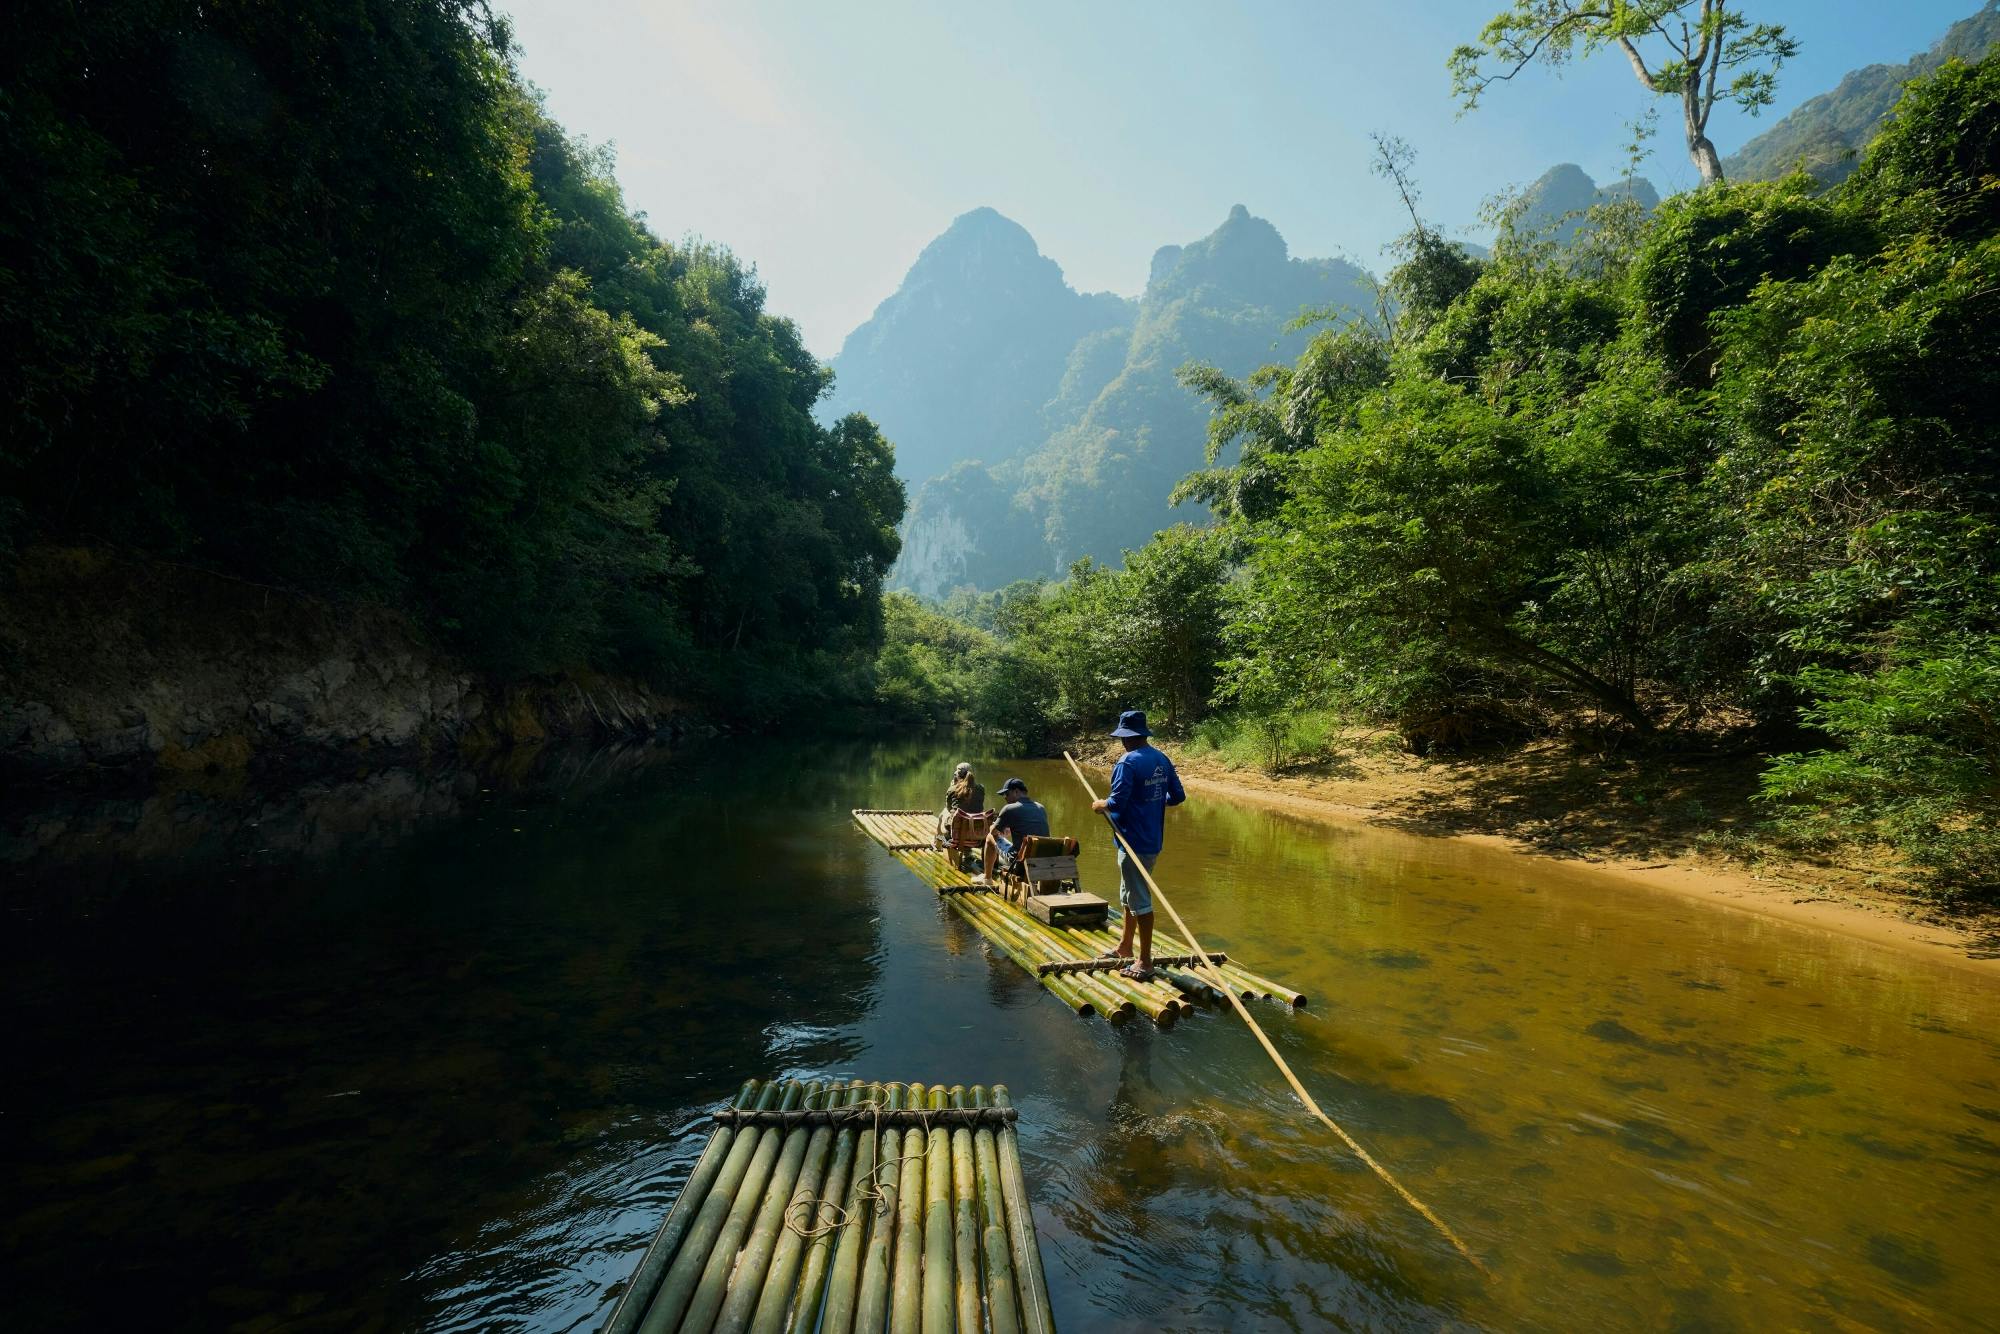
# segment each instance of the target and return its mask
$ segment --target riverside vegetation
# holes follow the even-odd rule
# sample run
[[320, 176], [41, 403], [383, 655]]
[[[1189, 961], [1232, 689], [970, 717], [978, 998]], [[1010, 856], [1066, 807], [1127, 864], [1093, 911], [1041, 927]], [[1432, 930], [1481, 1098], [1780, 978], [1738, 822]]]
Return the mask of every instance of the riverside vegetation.
[[[1894, 849], [1927, 894], [1964, 902], [2000, 891], [2000, 365], [1993, 356], [2000, 287], [2000, 55], [1948, 64], [1912, 84], [1852, 175], [1825, 193], [1804, 173], [1772, 183], [1706, 186], [1647, 212], [1634, 203], [1604, 205], [1567, 247], [1506, 227], [1491, 256], [1473, 257], [1416, 212], [1377, 313], [1325, 322], [1298, 360], [1238, 379], [1192, 364], [1181, 379], [1211, 403], [1210, 464], [1177, 493], [1212, 507], [1214, 525], [1168, 529], [1113, 568], [1083, 560], [1060, 582], [1026, 582], [929, 606], [892, 594], [881, 666], [888, 698], [910, 716], [964, 717], [1028, 744], [1091, 726], [1117, 706], [1145, 706], [1181, 734], [1282, 760], [1354, 721], [1392, 728], [1419, 752], [1496, 745], [1583, 728], [1627, 747], [1745, 744], [1767, 754], [1761, 793], [1769, 833], [1795, 848], [1868, 843]], [[1408, 155], [1388, 141], [1381, 167], [1414, 201]]]

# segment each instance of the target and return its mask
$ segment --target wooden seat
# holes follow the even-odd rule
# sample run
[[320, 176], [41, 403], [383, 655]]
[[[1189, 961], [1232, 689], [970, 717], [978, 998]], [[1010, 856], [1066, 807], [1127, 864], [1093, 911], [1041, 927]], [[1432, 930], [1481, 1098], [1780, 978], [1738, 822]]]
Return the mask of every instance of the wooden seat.
[[949, 833], [939, 832], [939, 846], [951, 853], [955, 862], [963, 868], [969, 852], [975, 860], [983, 856], [983, 850], [991, 824], [991, 813], [955, 811], [950, 814]]
[[1072, 838], [1029, 836], [1023, 842], [1005, 879], [1008, 897], [1020, 902], [1030, 914], [1047, 923], [1102, 924], [1108, 917], [1107, 901], [1081, 891], [1078, 879], [1078, 841]]

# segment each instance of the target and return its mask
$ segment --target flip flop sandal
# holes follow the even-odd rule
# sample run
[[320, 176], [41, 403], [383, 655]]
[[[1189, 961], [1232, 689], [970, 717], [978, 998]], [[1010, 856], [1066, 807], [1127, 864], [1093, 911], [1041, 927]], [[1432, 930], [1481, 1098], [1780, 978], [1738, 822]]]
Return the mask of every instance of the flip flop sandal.
[[1150, 968], [1142, 969], [1134, 965], [1119, 970], [1119, 975], [1140, 982], [1150, 982], [1154, 977], [1154, 971]]

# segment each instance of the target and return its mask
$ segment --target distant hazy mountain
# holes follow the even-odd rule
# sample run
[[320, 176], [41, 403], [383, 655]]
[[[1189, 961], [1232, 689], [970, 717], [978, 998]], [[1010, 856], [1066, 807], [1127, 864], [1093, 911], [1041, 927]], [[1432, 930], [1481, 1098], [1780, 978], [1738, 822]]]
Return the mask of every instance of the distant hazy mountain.
[[1601, 187], [1578, 165], [1567, 163], [1552, 167], [1522, 193], [1522, 208], [1515, 225], [1522, 233], [1532, 235], [1545, 234], [1560, 243], [1570, 242], [1585, 223], [1588, 209], [1630, 197], [1650, 211], [1659, 204], [1659, 194], [1649, 180], [1638, 176]]
[[[906, 525], [904, 554], [891, 581], [930, 596], [967, 584], [989, 589], [1021, 577], [1056, 576], [1083, 554], [1114, 561], [1178, 517], [1167, 506], [1167, 495], [1186, 474], [1202, 466], [1208, 406], [1176, 382], [1174, 372], [1189, 360], [1209, 362], [1239, 376], [1264, 363], [1296, 358], [1307, 335], [1284, 333], [1284, 326], [1305, 307], [1341, 306], [1362, 314], [1374, 308], [1366, 275], [1345, 261], [1293, 259], [1277, 229], [1238, 205], [1216, 231], [1198, 241], [1157, 251], [1135, 318], [1070, 338], [1051, 392], [1035, 404], [1045, 426], [1031, 452], [979, 454], [970, 448], [945, 452], [922, 440], [915, 448], [927, 460], [955, 451], [957, 462], [917, 488]], [[1018, 422], [1028, 414], [1016, 404], [1008, 418]], [[875, 413], [875, 405], [857, 395], [856, 406]], [[902, 453], [903, 437], [888, 431]]]
[[1092, 332], [1131, 327], [1136, 303], [1110, 294], [1082, 295], [1069, 287], [1056, 263], [1042, 256], [1029, 232], [989, 207], [964, 214], [924, 249], [896, 292], [849, 336], [832, 364], [837, 380], [823, 412], [836, 416], [855, 410], [867, 411], [896, 445], [898, 472], [912, 486], [968, 457], [997, 462], [1034, 446], [1048, 434], [1041, 408], [1058, 391], [1072, 347]]
[[1862, 150], [1873, 138], [1884, 116], [1893, 108], [1906, 81], [1929, 73], [1951, 58], [1978, 60], [2000, 39], [2000, 0], [1989, 0], [1976, 13], [1953, 25], [1937, 44], [1900, 65], [1875, 64], [1848, 73], [1832, 91], [1810, 99], [1723, 162], [1726, 178], [1737, 181], [1776, 179], [1802, 165], [1824, 184], [1836, 183], [1852, 172]]

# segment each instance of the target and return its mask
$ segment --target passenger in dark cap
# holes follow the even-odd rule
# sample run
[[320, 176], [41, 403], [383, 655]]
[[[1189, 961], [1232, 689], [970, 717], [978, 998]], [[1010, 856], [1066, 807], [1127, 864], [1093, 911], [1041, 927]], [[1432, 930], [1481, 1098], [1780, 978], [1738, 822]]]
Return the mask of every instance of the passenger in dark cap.
[[1045, 807], [1029, 798], [1027, 784], [1020, 777], [1007, 779], [1001, 790], [1004, 803], [985, 844], [982, 883], [990, 883], [998, 866], [1004, 864], [1010, 869], [1024, 837], [1050, 837], [1050, 826]]

